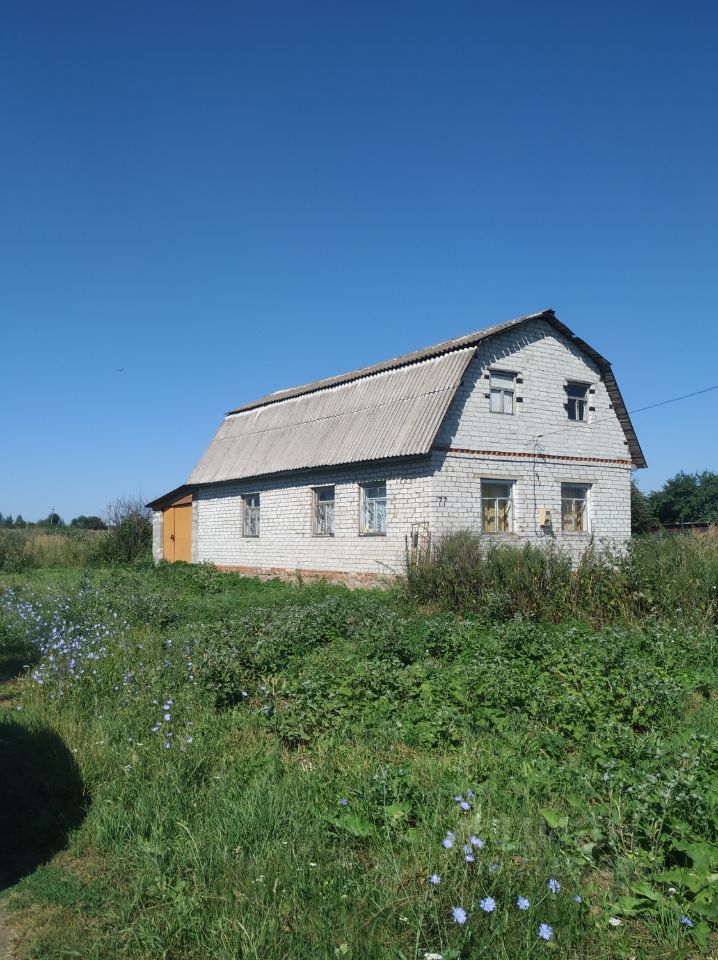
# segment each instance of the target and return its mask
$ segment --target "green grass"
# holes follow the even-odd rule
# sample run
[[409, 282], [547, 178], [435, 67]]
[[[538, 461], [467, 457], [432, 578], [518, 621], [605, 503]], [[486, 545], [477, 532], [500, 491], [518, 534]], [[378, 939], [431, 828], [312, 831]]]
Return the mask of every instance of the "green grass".
[[[354, 592], [321, 584], [305, 587], [249, 580], [207, 568], [138, 566], [42, 569], [1, 578], [14, 592], [0, 600], [0, 650], [38, 670], [42, 685], [27, 677], [13, 705], [0, 712], [3, 773], [0, 801], [15, 817], [4, 851], [19, 880], [9, 895], [25, 958], [203, 958], [421, 958], [432, 952], [447, 958], [588, 957], [689, 957], [709, 949], [718, 912], [713, 905], [718, 882], [718, 632], [695, 617], [615, 617], [599, 627], [577, 619], [527, 619], [470, 604], [463, 614], [422, 610], [400, 592]], [[37, 647], [54, 623], [58, 637], [77, 638], [82, 654], [44, 651]], [[473, 834], [485, 843], [466, 864], [462, 847]], [[537, 936], [539, 923], [551, 924], [555, 938], [547, 944]], [[467, 925], [452, 922], [453, 906], [467, 909]], [[454, 797], [470, 792], [470, 811], [462, 812]], [[452, 850], [441, 847], [448, 829], [457, 835]], [[479, 907], [486, 896], [497, 902], [492, 914]], [[514, 905], [520, 895], [532, 901], [528, 912]], [[548, 879], [560, 881], [560, 894], [549, 893]], [[433, 871], [443, 878], [437, 887], [427, 881]]]

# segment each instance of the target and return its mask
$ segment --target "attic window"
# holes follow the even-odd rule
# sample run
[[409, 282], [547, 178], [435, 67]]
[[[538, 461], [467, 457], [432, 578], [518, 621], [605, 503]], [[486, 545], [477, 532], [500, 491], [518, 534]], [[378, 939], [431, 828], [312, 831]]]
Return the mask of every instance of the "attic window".
[[495, 371], [490, 371], [490, 409], [492, 413], [509, 414], [514, 414], [514, 401], [515, 381], [516, 377], [514, 373]]
[[583, 422], [587, 422], [588, 418], [588, 399], [589, 385], [585, 383], [569, 381], [566, 386], [567, 398], [566, 408], [569, 420]]
[[246, 537], [259, 537], [260, 531], [260, 493], [243, 495], [243, 508], [244, 512], [243, 521], [243, 535]]

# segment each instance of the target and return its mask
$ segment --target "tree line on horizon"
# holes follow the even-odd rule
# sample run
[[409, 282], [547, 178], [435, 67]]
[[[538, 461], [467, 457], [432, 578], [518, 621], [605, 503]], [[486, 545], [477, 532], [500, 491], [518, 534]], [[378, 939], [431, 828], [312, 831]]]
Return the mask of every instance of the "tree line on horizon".
[[86, 516], [82, 515], [73, 518], [68, 525], [59, 514], [52, 512], [45, 518], [38, 521], [26, 521], [19, 513], [14, 519], [11, 514], [5, 515], [0, 512], [0, 526], [7, 528], [21, 528], [34, 527], [42, 529], [54, 529], [69, 528], [81, 530], [108, 530], [108, 523], [100, 517], [95, 515]]
[[35, 528], [42, 530], [91, 530], [100, 531], [113, 529], [129, 520], [148, 523], [151, 518], [151, 511], [145, 506], [142, 496], [125, 496], [116, 497], [106, 508], [103, 517], [95, 515], [78, 515], [66, 523], [62, 516], [52, 510], [46, 517], [36, 521], [26, 521], [19, 513], [14, 519], [11, 514], [5, 515], [0, 511], [0, 528], [12, 528], [16, 529]]

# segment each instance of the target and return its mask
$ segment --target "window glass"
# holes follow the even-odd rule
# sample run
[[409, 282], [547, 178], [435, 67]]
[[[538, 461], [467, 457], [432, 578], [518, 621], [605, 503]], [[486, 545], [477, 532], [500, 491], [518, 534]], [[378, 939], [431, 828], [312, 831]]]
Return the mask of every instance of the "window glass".
[[515, 375], [510, 373], [502, 373], [490, 371], [490, 406], [491, 412], [506, 414], [513, 414], [514, 410], [514, 395]]
[[328, 536], [333, 534], [334, 530], [334, 521], [335, 489], [333, 486], [314, 489], [314, 534], [320, 536]]
[[513, 524], [512, 497], [513, 482], [507, 481], [481, 481], [482, 522], [482, 532], [511, 532]]
[[362, 533], [386, 533], [386, 483], [370, 484], [362, 487]]
[[569, 420], [586, 422], [588, 418], [588, 385], [583, 383], [575, 382], [569, 382], [566, 387], [567, 393], [567, 412]]
[[562, 531], [572, 533], [588, 532], [588, 485], [574, 484], [561, 484], [562, 513]]
[[251, 537], [258, 537], [260, 530], [260, 494], [244, 495], [244, 521], [243, 530], [244, 536]]

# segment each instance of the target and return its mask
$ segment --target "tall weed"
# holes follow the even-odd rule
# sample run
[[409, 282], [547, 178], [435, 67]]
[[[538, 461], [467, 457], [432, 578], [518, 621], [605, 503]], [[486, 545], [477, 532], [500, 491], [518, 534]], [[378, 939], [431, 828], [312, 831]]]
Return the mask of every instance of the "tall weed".
[[560, 624], [566, 618], [585, 620], [599, 626], [617, 619], [639, 621], [651, 616], [699, 623], [718, 621], [718, 536], [692, 534], [634, 537], [624, 553], [614, 554], [590, 545], [575, 567], [568, 555], [554, 548], [543, 549], [529, 544], [520, 547], [490, 543], [472, 531], [458, 531], [435, 543], [430, 555], [417, 564], [406, 562], [406, 593], [412, 600], [446, 609], [478, 613], [494, 621], [521, 617]]

